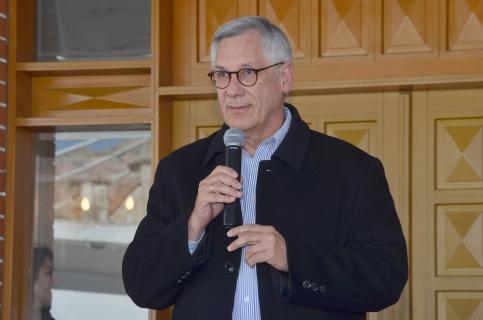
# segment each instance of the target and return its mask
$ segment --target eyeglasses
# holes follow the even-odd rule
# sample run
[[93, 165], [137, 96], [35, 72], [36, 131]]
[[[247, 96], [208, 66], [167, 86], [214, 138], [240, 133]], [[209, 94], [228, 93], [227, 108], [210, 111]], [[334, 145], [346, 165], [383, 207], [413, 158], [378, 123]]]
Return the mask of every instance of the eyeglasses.
[[268, 69], [275, 66], [284, 64], [284, 62], [280, 62], [269, 66], [257, 69], [251, 68], [243, 68], [236, 71], [217, 70], [209, 73], [208, 74], [212, 83], [216, 88], [220, 89], [224, 89], [228, 87], [231, 81], [232, 74], [236, 74], [238, 81], [243, 85], [247, 87], [253, 86], [257, 81], [257, 76], [258, 72]]

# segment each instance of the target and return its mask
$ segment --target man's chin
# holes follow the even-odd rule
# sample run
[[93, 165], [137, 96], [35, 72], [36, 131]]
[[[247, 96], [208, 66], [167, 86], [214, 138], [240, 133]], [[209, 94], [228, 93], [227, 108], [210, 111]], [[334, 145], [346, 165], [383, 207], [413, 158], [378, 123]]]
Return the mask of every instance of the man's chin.
[[225, 123], [231, 128], [238, 128], [244, 131], [250, 127], [250, 119], [247, 119], [247, 117], [238, 117], [230, 116], [225, 118]]

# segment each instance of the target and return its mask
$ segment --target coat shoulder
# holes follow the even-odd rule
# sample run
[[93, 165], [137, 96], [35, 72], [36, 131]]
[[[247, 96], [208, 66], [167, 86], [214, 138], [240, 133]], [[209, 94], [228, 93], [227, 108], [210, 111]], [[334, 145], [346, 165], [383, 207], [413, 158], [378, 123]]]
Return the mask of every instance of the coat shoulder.
[[310, 149], [316, 153], [319, 157], [323, 157], [325, 159], [334, 161], [351, 163], [356, 162], [362, 163], [376, 159], [366, 152], [350, 143], [335, 137], [330, 136], [316, 131], [311, 131], [311, 145]]
[[210, 144], [212, 136], [195, 141], [183, 146], [175, 150], [160, 160], [164, 162], [167, 167], [172, 168], [176, 168], [181, 167], [185, 168], [195, 166], [201, 166]]

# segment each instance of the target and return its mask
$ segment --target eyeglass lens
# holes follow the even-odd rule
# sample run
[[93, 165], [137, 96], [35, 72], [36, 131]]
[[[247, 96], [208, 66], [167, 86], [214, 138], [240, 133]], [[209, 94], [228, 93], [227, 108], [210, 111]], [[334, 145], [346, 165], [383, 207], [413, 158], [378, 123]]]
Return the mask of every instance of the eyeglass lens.
[[240, 83], [246, 86], [252, 86], [256, 83], [257, 79], [257, 75], [255, 70], [250, 68], [243, 68], [236, 72], [218, 71], [214, 71], [211, 76], [211, 79], [214, 85], [219, 88], [224, 88], [228, 86], [231, 80], [232, 74], [235, 73]]

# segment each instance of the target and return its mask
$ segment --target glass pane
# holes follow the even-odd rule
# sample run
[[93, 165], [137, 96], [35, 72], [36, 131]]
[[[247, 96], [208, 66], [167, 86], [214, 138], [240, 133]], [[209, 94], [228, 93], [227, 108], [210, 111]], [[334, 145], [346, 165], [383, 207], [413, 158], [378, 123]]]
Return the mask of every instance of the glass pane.
[[33, 257], [32, 319], [51, 319], [38, 317], [41, 310], [46, 314], [50, 311], [53, 318], [65, 320], [106, 319], [148, 319], [148, 311], [135, 306], [125, 293], [121, 276], [122, 257], [128, 244], [133, 238], [137, 225], [144, 216], [151, 178], [150, 131], [133, 131], [40, 133], [37, 137], [36, 147], [35, 202], [35, 224], [34, 233], [35, 245]]
[[39, 61], [82, 59], [107, 59], [144, 58], [150, 55], [150, 0], [42, 0], [38, 0], [37, 15], [37, 53]]

